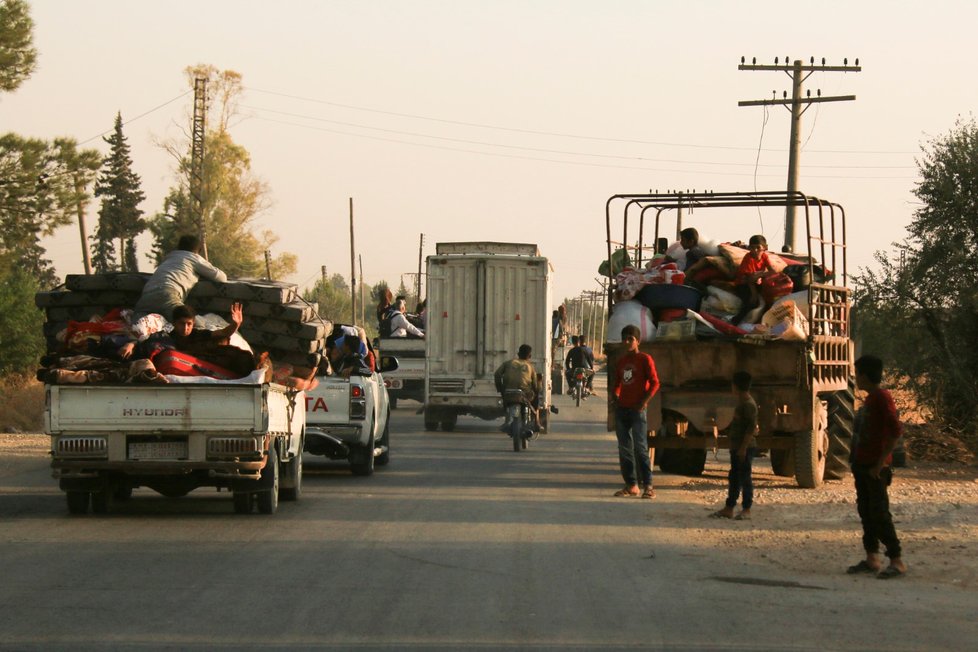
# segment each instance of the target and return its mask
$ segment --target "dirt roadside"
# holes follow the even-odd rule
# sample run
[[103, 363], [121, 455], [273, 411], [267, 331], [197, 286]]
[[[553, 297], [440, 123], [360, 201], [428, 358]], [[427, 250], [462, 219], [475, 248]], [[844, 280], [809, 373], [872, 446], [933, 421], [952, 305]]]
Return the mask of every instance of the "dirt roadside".
[[[647, 517], [682, 533], [683, 544], [707, 553], [724, 552], [743, 561], [797, 574], [838, 575], [861, 557], [860, 530], [851, 480], [827, 482], [820, 490], [800, 490], [792, 479], [775, 476], [765, 458], [755, 460], [755, 503], [752, 521], [733, 521], [709, 518], [709, 514], [722, 504], [726, 492], [727, 454], [722, 450], [715, 457], [711, 452], [704, 475], [695, 478], [655, 473], [658, 496]], [[970, 591], [978, 591], [978, 467], [914, 462], [907, 468], [897, 469], [890, 493], [893, 513], [911, 572], [903, 581], [926, 585], [953, 586]], [[34, 434], [4, 434], [0, 436], [0, 492], [11, 489], [11, 477], [47, 468], [48, 437]], [[51, 491], [58, 491], [52, 480]]]

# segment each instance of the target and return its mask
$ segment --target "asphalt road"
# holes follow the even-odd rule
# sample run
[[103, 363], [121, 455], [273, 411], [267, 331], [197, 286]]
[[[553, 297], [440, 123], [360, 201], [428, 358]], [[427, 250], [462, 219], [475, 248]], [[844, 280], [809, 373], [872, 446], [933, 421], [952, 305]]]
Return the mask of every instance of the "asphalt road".
[[515, 454], [496, 423], [462, 418], [455, 433], [424, 433], [415, 403], [407, 402], [393, 414], [392, 463], [368, 478], [353, 477], [344, 466], [307, 457], [303, 497], [299, 503], [283, 503], [275, 516], [234, 516], [229, 494], [200, 489], [181, 499], [168, 499], [144, 489], [107, 516], [70, 517], [42, 456], [25, 460], [0, 477], [0, 647], [16, 649], [213, 648], [441, 649], [864, 650], [972, 649], [978, 633], [976, 593], [920, 586], [909, 581], [855, 581], [846, 575], [800, 574], [728, 547], [705, 547], [669, 515], [704, 507], [687, 502], [675, 477], [659, 476], [656, 501], [614, 499], [611, 495], [620, 484], [613, 436], [603, 430], [600, 398], [575, 409], [561, 396], [552, 433], [532, 442], [529, 451]]

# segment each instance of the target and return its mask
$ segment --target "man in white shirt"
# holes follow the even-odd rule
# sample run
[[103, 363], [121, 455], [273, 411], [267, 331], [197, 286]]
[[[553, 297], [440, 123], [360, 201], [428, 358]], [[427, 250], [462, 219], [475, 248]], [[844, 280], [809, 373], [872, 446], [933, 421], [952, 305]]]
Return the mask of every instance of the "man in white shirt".
[[406, 301], [401, 299], [396, 302], [397, 312], [391, 320], [391, 337], [406, 337], [410, 335], [421, 338], [424, 338], [424, 332], [409, 322], [406, 316]]
[[153, 313], [162, 314], [167, 320], [172, 321], [172, 311], [176, 307], [184, 304], [189, 293], [200, 278], [221, 282], [227, 282], [227, 275], [199, 255], [200, 241], [195, 235], [185, 235], [180, 238], [176, 249], [168, 254], [144, 286], [141, 296], [134, 309], [137, 316]]

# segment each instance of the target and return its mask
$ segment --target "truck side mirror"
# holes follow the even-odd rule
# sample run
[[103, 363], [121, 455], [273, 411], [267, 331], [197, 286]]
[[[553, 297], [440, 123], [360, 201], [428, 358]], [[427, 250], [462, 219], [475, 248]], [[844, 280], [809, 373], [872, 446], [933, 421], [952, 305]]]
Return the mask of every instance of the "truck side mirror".
[[399, 363], [396, 357], [392, 356], [381, 356], [379, 370], [382, 373], [386, 373], [396, 371], [399, 367]]

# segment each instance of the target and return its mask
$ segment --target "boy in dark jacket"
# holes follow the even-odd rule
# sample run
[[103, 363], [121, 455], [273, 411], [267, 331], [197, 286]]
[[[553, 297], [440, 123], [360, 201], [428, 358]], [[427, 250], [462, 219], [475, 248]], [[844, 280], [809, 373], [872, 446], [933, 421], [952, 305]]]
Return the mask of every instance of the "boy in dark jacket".
[[[712, 514], [715, 518], [736, 518], [736, 520], [746, 520], [750, 519], [753, 496], [752, 473], [752, 459], [755, 453], [753, 444], [757, 426], [758, 406], [750, 394], [752, 378], [747, 371], [738, 371], [732, 377], [732, 391], [738, 400], [733, 419], [728, 429], [728, 434], [730, 449], [731, 466], [728, 476], [728, 495], [724, 508]], [[734, 517], [734, 509], [742, 492], [743, 497], [742, 504], [742, 511]]]
[[[863, 529], [863, 542], [866, 558], [847, 569], [848, 574], [873, 573], [879, 580], [902, 577], [908, 570], [901, 557], [901, 548], [889, 509], [888, 488], [892, 480], [892, 452], [901, 434], [901, 426], [893, 400], [889, 392], [881, 387], [883, 364], [878, 357], [866, 355], [855, 361], [856, 382], [858, 389], [868, 392], [864, 405], [864, 419], [854, 445], [852, 472], [856, 488], [857, 506]], [[883, 569], [879, 553], [881, 543], [885, 546], [890, 565]]]

